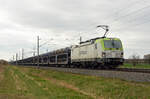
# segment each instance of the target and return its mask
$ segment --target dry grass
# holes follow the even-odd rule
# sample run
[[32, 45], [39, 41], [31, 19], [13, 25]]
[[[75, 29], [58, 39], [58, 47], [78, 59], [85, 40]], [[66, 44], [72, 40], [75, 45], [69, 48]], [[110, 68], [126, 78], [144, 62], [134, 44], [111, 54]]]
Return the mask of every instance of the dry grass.
[[45, 75], [44, 72], [39, 73], [41, 74], [35, 74], [35, 73], [32, 75], [38, 76], [45, 79], [46, 80], [50, 81], [50, 82], [59, 86], [60, 86], [73, 90], [77, 92], [85, 95], [93, 98], [94, 99], [103, 99], [105, 98], [99, 97], [97, 96], [92, 93], [89, 93], [79, 89], [79, 88], [73, 85], [61, 80], [57, 80], [53, 78], [50, 77], [48, 78], [43, 75]]
[[[59, 83], [53, 79], [47, 79], [41, 75], [41, 77], [39, 76], [34, 75], [35, 73], [31, 71], [31, 68], [23, 68], [19, 69], [18, 67], [10, 67], [9, 65], [9, 73], [14, 81], [13, 84], [14, 82], [13, 87], [15, 84], [15, 89], [13, 89], [17, 91], [12, 95], [17, 96], [18, 96], [18, 91], [21, 92], [21, 96], [24, 97], [29, 97], [30, 95], [33, 96], [27, 99], [93, 99], [92, 97], [86, 94], [83, 94], [83, 92], [76, 91], [77, 88], [70, 86], [68, 87], [66, 83], [65, 84], [61, 82], [62, 83]], [[1, 95], [1, 92], [0, 95], [0, 96], [4, 96], [4, 94]], [[35, 71], [37, 71], [40, 69], [36, 70], [35, 68]], [[18, 99], [22, 99], [21, 97]], [[10, 90], [9, 91], [10, 93]]]

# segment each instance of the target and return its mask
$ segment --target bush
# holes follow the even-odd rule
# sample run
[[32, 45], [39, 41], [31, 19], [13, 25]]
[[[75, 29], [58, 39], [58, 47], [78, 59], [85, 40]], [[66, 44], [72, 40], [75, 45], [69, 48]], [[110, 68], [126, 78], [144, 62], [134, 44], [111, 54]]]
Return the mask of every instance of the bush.
[[4, 60], [0, 60], [0, 65], [8, 65], [8, 62]]

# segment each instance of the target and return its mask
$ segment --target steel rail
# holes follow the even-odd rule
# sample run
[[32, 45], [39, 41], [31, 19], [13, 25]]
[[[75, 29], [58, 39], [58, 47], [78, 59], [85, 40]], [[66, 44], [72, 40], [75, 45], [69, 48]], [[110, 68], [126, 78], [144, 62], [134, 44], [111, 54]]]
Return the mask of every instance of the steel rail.
[[[68, 69], [76, 69], [89, 70], [96, 70], [101, 71], [99, 70], [110, 71], [114, 71], [127, 72], [131, 72], [144, 73], [150, 73], [150, 69], [146, 69], [132, 68], [121, 68], [107, 69], [103, 69], [95, 68], [97, 69], [85, 68], [79, 68], [75, 67], [73, 68], [69, 67], [71, 68], [67, 67], [63, 67], [49, 66], [39, 66], [41, 68], [49, 69], [47, 68], [51, 69], [49, 68], [57, 68], [61, 69], [61, 68], [66, 69], [70, 68]], [[24, 66], [25, 67], [37, 67], [37, 66], [26, 66], [28, 65]]]

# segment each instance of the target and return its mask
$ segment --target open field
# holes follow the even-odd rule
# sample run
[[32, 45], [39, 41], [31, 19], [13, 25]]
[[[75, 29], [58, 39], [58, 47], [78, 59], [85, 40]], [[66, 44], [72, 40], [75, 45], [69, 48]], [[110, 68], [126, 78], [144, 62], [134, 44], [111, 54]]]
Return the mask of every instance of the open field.
[[148, 83], [143, 83], [129, 82], [117, 79], [107, 79], [102, 77], [88, 76], [76, 74], [67, 73], [50, 70], [40, 69], [11, 66], [0, 66], [0, 99], [149, 99], [150, 97], [150, 84]]
[[125, 64], [119, 67], [122, 68], [133, 68], [146, 69], [150, 69], [150, 64], [138, 64], [135, 66], [134, 66], [130, 63], [123, 63]]

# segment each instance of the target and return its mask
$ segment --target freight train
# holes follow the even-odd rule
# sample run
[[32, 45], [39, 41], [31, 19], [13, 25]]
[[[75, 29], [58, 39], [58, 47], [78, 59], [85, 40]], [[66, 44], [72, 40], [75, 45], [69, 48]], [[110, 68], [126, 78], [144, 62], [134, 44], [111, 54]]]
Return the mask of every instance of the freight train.
[[84, 42], [80, 42], [80, 44], [65, 48], [57, 50], [47, 53], [37, 56], [28, 58], [21, 60], [15, 61], [14, 64], [23, 65], [37, 65], [39, 62], [39, 65], [55, 66], [66, 67], [72, 67], [96, 68], [114, 68], [118, 66], [119, 65], [123, 64], [124, 59], [123, 58], [124, 54], [123, 51], [123, 47], [120, 39], [116, 38], [105, 38], [101, 37], [103, 38], [95, 38]]
[[73, 46], [57, 50], [47, 53], [41, 55], [20, 60], [13, 62], [13, 64], [24, 65], [37, 65], [44, 66], [42, 65], [50, 66], [65, 67], [69, 67], [88, 68], [115, 68], [120, 65], [123, 64], [124, 60], [124, 55], [122, 43], [120, 39], [118, 38], [108, 38], [104, 36], [102, 37], [100, 37], [92, 39], [82, 42], [81, 41], [79, 45], [73, 45]]

